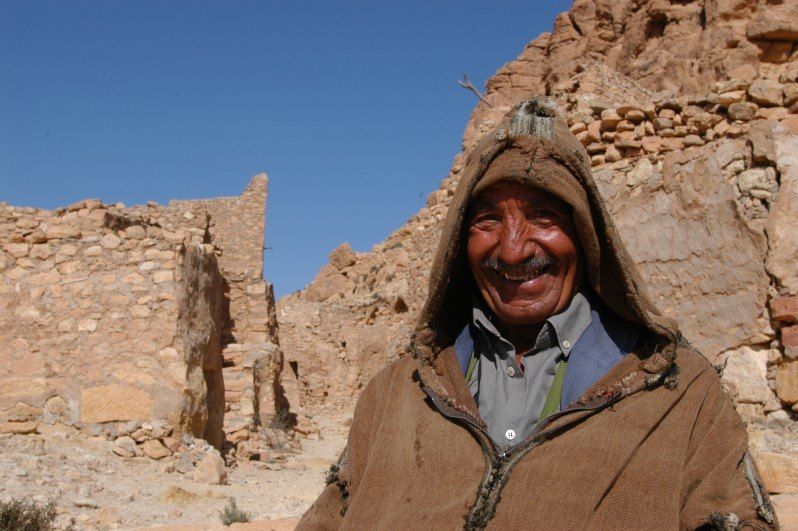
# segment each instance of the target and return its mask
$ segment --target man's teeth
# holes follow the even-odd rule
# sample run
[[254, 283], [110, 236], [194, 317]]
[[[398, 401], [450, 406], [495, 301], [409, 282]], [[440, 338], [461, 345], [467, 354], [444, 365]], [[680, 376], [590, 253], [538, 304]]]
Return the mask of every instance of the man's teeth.
[[525, 281], [533, 279], [539, 276], [542, 270], [534, 270], [523, 275], [512, 275], [504, 273], [498, 272], [501, 276], [508, 280], [515, 281]]

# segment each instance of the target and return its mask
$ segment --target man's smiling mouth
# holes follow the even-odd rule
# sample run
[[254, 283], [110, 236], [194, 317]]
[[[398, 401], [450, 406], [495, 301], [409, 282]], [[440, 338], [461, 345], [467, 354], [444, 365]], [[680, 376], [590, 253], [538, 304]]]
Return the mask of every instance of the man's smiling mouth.
[[533, 280], [545, 273], [555, 264], [555, 260], [551, 257], [545, 255], [541, 256], [531, 256], [519, 264], [508, 264], [501, 260], [494, 257], [488, 257], [482, 262], [482, 267], [486, 270], [505, 280], [513, 282], [525, 282]]
[[536, 269], [530, 271], [524, 274], [514, 274], [504, 273], [494, 269], [494, 273], [503, 278], [510, 281], [517, 282], [524, 282], [532, 280], [539, 277], [542, 274], [549, 268], [544, 266], [544, 268]]
[[493, 273], [506, 280], [513, 282], [526, 282], [530, 280], [534, 280], [544, 273], [550, 268], [544, 267], [539, 269], [534, 269], [523, 274], [519, 275], [518, 274], [512, 275], [509, 273], [505, 273], [500, 271], [496, 269], [493, 269]]

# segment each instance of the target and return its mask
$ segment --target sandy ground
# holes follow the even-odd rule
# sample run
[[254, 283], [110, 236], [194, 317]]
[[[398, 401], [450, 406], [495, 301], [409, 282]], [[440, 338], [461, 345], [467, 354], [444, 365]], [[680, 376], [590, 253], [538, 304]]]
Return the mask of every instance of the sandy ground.
[[189, 475], [165, 471], [169, 458], [157, 461], [144, 457], [124, 459], [112, 453], [110, 441], [89, 438], [71, 429], [42, 429], [43, 433], [32, 435], [4, 435], [0, 437], [0, 498], [29, 497], [42, 502], [53, 499], [59, 511], [58, 524], [64, 526], [73, 518], [78, 529], [135, 528], [163, 525], [188, 525], [215, 526], [220, 523], [219, 514], [230, 498], [234, 498], [239, 508], [250, 513], [253, 520], [296, 518], [315, 500], [323, 486], [325, 474], [343, 448], [347, 431], [346, 418], [333, 414], [319, 416], [315, 421], [321, 431], [322, 436], [301, 439], [302, 451], [270, 464], [248, 462], [228, 469], [228, 485], [207, 485], [195, 483]]

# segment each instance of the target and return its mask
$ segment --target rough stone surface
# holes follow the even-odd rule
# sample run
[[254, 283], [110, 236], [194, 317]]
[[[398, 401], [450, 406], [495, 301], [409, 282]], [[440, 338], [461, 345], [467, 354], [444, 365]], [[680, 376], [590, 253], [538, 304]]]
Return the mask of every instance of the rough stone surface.
[[798, 326], [795, 325], [781, 328], [781, 341], [785, 357], [793, 359], [798, 358]]
[[754, 119], [757, 108], [756, 104], [748, 102], [738, 102], [730, 105], [728, 109], [729, 116], [732, 120], [749, 121]]
[[194, 481], [201, 483], [218, 485], [225, 483], [227, 476], [224, 460], [218, 451], [212, 450], [196, 465], [193, 474]]
[[81, 393], [81, 413], [80, 418], [82, 422], [91, 423], [98, 423], [115, 421], [138, 420], [150, 420], [152, 413], [152, 400], [147, 392], [139, 388], [114, 384], [112, 385], [91, 387], [83, 389]]
[[784, 96], [784, 88], [782, 84], [777, 81], [768, 79], [759, 79], [750, 84], [748, 90], [748, 94], [754, 102], [761, 105], [774, 106], [779, 106], [783, 104]]
[[776, 393], [781, 400], [789, 404], [793, 404], [798, 402], [798, 360], [783, 361], [778, 367], [776, 381]]
[[772, 316], [775, 321], [783, 323], [798, 323], [798, 296], [784, 296], [771, 299], [771, 306]]
[[158, 439], [148, 439], [141, 445], [141, 449], [144, 454], [153, 459], [161, 459], [172, 454]]
[[788, 455], [771, 452], [763, 452], [756, 455], [757, 464], [766, 487], [769, 492], [780, 494], [794, 494], [798, 493], [798, 457], [792, 455]]
[[28, 434], [37, 432], [38, 426], [36, 422], [26, 421], [28, 422], [12, 422], [0, 423], [0, 434]]
[[780, 128], [775, 138], [776, 166], [780, 176], [780, 185], [768, 219], [767, 228], [770, 249], [767, 259], [767, 268], [787, 293], [798, 296], [798, 232], [795, 228], [795, 221], [798, 217], [798, 131], [791, 132], [785, 128]]
[[722, 374], [722, 380], [731, 397], [738, 403], [764, 404], [770, 390], [767, 384], [767, 366], [769, 351], [765, 350], [757, 351], [749, 347], [742, 347], [728, 354], [725, 361], [725, 367]]
[[141, 449], [138, 448], [135, 441], [130, 436], [121, 436], [116, 439], [112, 448], [113, 452], [123, 457], [133, 457], [141, 454]]

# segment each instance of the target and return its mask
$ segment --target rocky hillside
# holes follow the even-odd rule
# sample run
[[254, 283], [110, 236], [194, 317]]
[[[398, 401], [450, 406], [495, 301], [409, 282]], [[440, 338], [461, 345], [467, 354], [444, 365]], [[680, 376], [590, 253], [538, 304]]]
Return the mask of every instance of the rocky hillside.
[[593, 168], [621, 232], [661, 309], [678, 317], [688, 338], [713, 361], [726, 364], [724, 379], [742, 414], [750, 423], [752, 441], [771, 492], [798, 492], [798, 359], [798, 235], [794, 229], [798, 213], [798, 2], [757, 0], [576, 0], [570, 12], [557, 16], [552, 32], [539, 35], [487, 82], [486, 101], [477, 103], [463, 134], [463, 152], [455, 156], [451, 171], [420, 211], [368, 253], [355, 253], [345, 244], [332, 252], [329, 261], [309, 286], [278, 301], [281, 346], [295, 378], [293, 406], [311, 415], [320, 403], [350, 408], [360, 389], [385, 363], [403, 354], [412, 321], [424, 301], [427, 274], [443, 218], [469, 149], [517, 101], [541, 93], [554, 98], [592, 157]]

